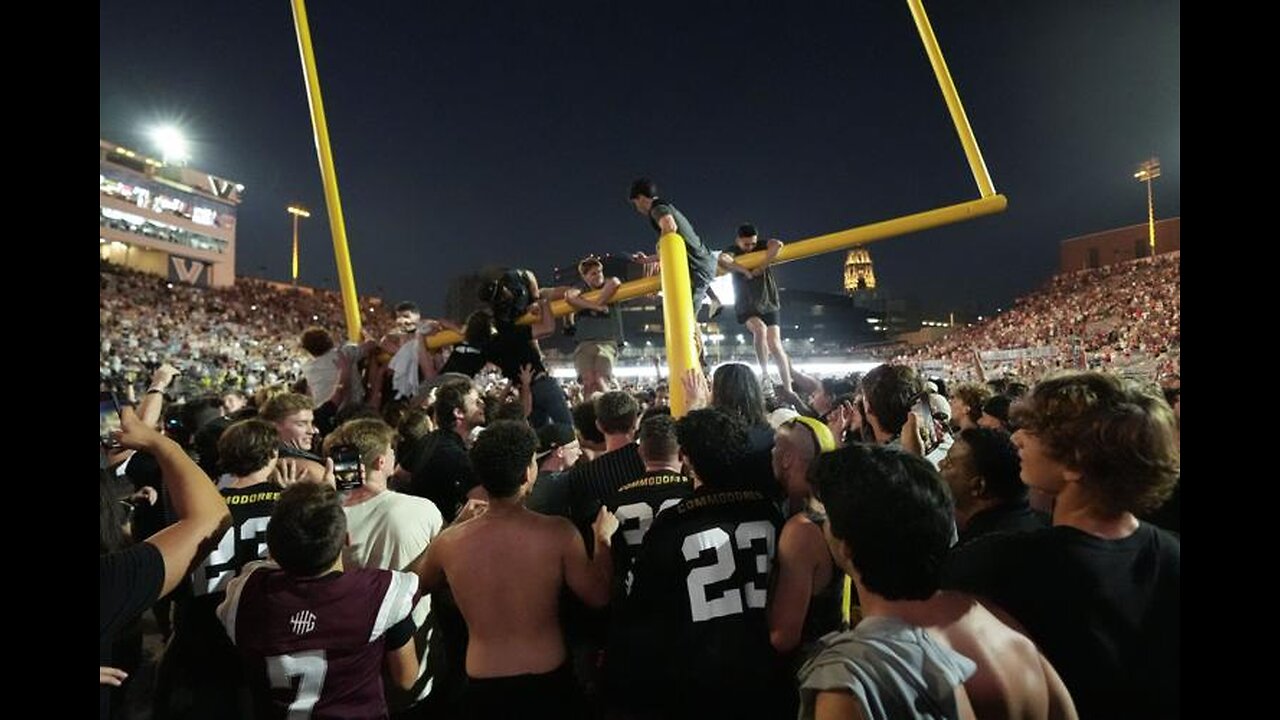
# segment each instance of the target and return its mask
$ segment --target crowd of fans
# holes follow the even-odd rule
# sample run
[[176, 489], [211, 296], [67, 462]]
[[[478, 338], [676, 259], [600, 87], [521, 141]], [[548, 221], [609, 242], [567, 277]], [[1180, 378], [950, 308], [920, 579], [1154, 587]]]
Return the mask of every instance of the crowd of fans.
[[[894, 361], [917, 365], [946, 363], [950, 376], [967, 379], [1008, 374], [1034, 379], [1053, 369], [1101, 369], [1159, 379], [1178, 372], [1180, 351], [1180, 251], [1056, 276], [1043, 288], [1016, 301], [1011, 309], [897, 356]], [[1051, 347], [1049, 356], [998, 361], [978, 371], [977, 354], [985, 351]]]
[[[299, 339], [306, 327], [313, 325], [336, 329], [346, 326], [340, 294], [323, 290], [286, 291], [273, 284], [251, 278], [240, 277], [230, 288], [213, 288], [193, 286], [103, 262], [100, 266], [100, 381], [116, 386], [144, 383], [160, 362], [173, 361], [193, 391], [234, 388], [251, 393], [261, 386], [294, 381], [300, 376], [304, 356], [300, 354]], [[361, 299], [362, 324], [372, 336], [386, 331], [391, 321], [385, 312], [378, 313], [375, 301]]]
[[[1180, 709], [1179, 389], [1089, 370], [1039, 377], [1041, 368], [1010, 368], [1038, 382], [928, 380], [904, 361], [843, 378], [795, 377], [794, 390], [769, 392], [747, 365], [731, 363], [678, 378], [690, 411], [673, 419], [666, 387], [610, 382], [589, 395], [577, 383], [536, 387], [541, 360], [533, 334], [515, 336], [511, 323], [467, 322], [475, 362], [425, 352], [419, 335], [440, 330], [409, 304], [368, 312], [365, 343], [335, 345], [343, 314], [338, 299], [242, 279], [231, 289], [198, 289], [104, 266], [102, 274], [102, 381], [106, 388], [143, 381], [137, 404], [103, 440], [100, 509], [100, 716], [121, 715], [128, 696], [160, 717], [626, 717], [1179, 717]], [[967, 351], [1080, 341], [1087, 360], [1122, 345], [1132, 354], [1177, 358], [1177, 260], [1161, 259], [1060, 278], [1007, 313], [907, 359], [947, 357], [958, 367]], [[130, 681], [140, 663], [137, 617], [151, 607], [167, 640], [153, 688], [143, 691]], [[539, 412], [537, 392], [561, 393], [567, 414]]]

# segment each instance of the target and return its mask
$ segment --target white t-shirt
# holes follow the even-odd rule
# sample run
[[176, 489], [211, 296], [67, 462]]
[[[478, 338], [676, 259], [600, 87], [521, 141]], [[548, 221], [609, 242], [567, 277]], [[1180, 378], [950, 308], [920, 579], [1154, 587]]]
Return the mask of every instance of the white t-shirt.
[[[356, 505], [344, 507], [351, 542], [344, 552], [344, 566], [407, 571], [409, 566], [441, 531], [444, 523], [438, 508], [428, 499], [387, 490]], [[424, 594], [415, 605], [412, 614], [416, 626], [415, 639], [421, 649], [419, 661], [419, 679], [408, 698], [403, 692], [389, 691], [387, 699], [400, 710], [413, 700], [421, 700], [430, 692], [432, 681], [425, 677], [429, 633], [425, 623], [430, 610], [430, 594]]]
[[364, 398], [364, 389], [361, 381], [357, 364], [361, 357], [361, 349], [359, 345], [349, 343], [332, 349], [321, 356], [312, 358], [303, 364], [302, 372], [307, 381], [308, 393], [317, 406], [328, 400], [332, 395], [339, 379], [339, 352], [348, 359], [350, 368], [347, 380], [348, 392], [348, 402], [362, 402]]

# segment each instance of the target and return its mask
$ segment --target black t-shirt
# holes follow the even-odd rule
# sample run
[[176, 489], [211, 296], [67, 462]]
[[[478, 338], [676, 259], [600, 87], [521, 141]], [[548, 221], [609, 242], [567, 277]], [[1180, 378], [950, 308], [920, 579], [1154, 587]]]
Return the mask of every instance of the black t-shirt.
[[987, 598], [1015, 618], [1058, 671], [1073, 698], [1081, 717], [1172, 718], [1180, 717], [1180, 542], [1176, 537], [1145, 522], [1131, 536], [1118, 540], [1104, 540], [1065, 525], [1028, 533], [1000, 533], [982, 537], [952, 552], [942, 586], [965, 591]]
[[987, 509], [973, 515], [959, 535], [959, 544], [964, 544], [979, 537], [998, 532], [1022, 532], [1039, 530], [1051, 527], [1051, 518], [1046, 514], [1032, 509], [1027, 500], [1023, 499]]
[[570, 518], [569, 491], [566, 475], [567, 471], [555, 472], [544, 472], [540, 471], [525, 500], [525, 506], [529, 509], [545, 515], [552, 515]]
[[537, 346], [532, 334], [532, 328], [527, 325], [497, 324], [498, 331], [485, 346], [483, 356], [485, 361], [494, 363], [509, 381], [519, 384], [522, 365], [528, 364], [532, 366], [535, 374], [546, 372], [541, 353]]
[[[576, 312], [575, 319], [576, 331], [574, 337], [579, 341], [589, 340], [602, 341], [617, 341], [623, 339], [623, 329], [619, 303], [612, 303], [607, 306], [608, 310], [602, 313], [590, 310], [580, 310]], [[600, 289], [589, 286], [584, 280], [576, 284], [577, 289], [584, 293], [592, 292]]]
[[[100, 598], [100, 666], [113, 666], [112, 645], [117, 634], [157, 600], [163, 585], [165, 570], [163, 557], [156, 547], [146, 542], [141, 542], [122, 551], [100, 556], [99, 594]], [[100, 689], [100, 718], [108, 718], [112, 687], [103, 685]]]
[[467, 494], [477, 483], [464, 440], [451, 430], [437, 430], [409, 443], [411, 449], [407, 457], [415, 458], [413, 465], [402, 465], [413, 474], [406, 492], [432, 501], [440, 511], [446, 523], [453, 522]]
[[648, 214], [651, 224], [656, 231], [662, 232], [659, 223], [661, 217], [670, 215], [677, 226], [677, 231], [685, 241], [691, 283], [694, 288], [707, 286], [714, 280], [718, 263], [717, 256], [701, 241], [686, 216], [667, 201], [655, 198]]
[[600, 508], [622, 485], [638, 478], [645, 473], [644, 464], [639, 455], [638, 445], [633, 442], [600, 456], [589, 462], [580, 462], [567, 472], [567, 480], [569, 488], [571, 517], [587, 539], [591, 537], [589, 530]]
[[638, 478], [622, 485], [609, 498], [606, 505], [617, 517], [620, 526], [613, 536], [614, 599], [624, 597], [629, 590], [630, 584], [631, 567], [645, 537], [655, 518], [693, 493], [692, 480], [686, 475], [666, 470], [659, 470], [645, 473]]
[[220, 491], [232, 517], [232, 526], [226, 530], [212, 551], [179, 586], [174, 595], [174, 635], [161, 661], [163, 682], [158, 683], [156, 701], [163, 714], [183, 714], [199, 708], [205, 716], [233, 716], [243, 711], [242, 696], [247, 687], [235, 649], [216, 615], [216, 608], [225, 598], [228, 585], [247, 564], [267, 557], [266, 532], [282, 488], [274, 482], [264, 482], [241, 488], [227, 488]]
[[794, 683], [770, 643], [766, 608], [768, 579], [782, 520], [777, 508], [759, 492], [701, 488], [654, 519], [634, 564], [632, 590], [622, 603], [606, 657], [609, 693], [622, 707], [693, 716], [728, 707], [730, 713], [745, 712], [752, 717], [783, 717], [794, 704]]
[[453, 347], [445, 363], [440, 369], [441, 374], [453, 372], [473, 377], [481, 371], [486, 363], [482, 350], [466, 342], [460, 342]]
[[289, 458], [294, 458], [310, 460], [321, 464], [325, 464], [325, 459], [319, 455], [310, 451], [297, 448], [282, 444], [278, 448], [280, 459]]
[[[731, 273], [735, 296], [735, 312], [740, 322], [749, 317], [777, 311], [780, 306], [778, 288], [771, 268], [767, 268], [760, 277], [747, 278], [737, 272]], [[767, 242], [758, 240], [750, 250], [742, 251], [735, 242], [724, 248], [723, 252], [736, 257], [740, 255], [767, 249]]]

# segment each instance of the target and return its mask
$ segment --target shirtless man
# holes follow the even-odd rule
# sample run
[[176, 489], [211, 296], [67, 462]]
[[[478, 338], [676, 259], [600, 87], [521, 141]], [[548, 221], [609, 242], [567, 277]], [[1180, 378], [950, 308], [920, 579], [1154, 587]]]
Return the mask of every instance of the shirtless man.
[[918, 456], [883, 447], [855, 444], [815, 458], [810, 475], [825, 516], [824, 533], [833, 556], [855, 584], [865, 618], [854, 629], [824, 639], [824, 647], [800, 671], [801, 718], [895, 717], [918, 716], [927, 707], [939, 717], [1022, 718], [1075, 718], [1075, 706], [1057, 673], [1032, 642], [989, 613], [971, 595], [939, 590], [941, 572], [953, 534], [952, 501], [936, 471]]
[[525, 422], [497, 421], [478, 437], [470, 452], [473, 468], [490, 498], [484, 510], [469, 518], [465, 509], [458, 522], [438, 536], [414, 565], [425, 593], [439, 590], [447, 583], [466, 622], [469, 635], [465, 666], [469, 681], [462, 700], [465, 717], [579, 717], [582, 713], [581, 694], [573, 679], [559, 617], [559, 598], [565, 584], [592, 608], [607, 605], [612, 569], [611, 537], [619, 522], [603, 507], [594, 522], [595, 556], [589, 559], [581, 536], [567, 519], [538, 514], [523, 507], [523, 497], [536, 476], [537, 437]]

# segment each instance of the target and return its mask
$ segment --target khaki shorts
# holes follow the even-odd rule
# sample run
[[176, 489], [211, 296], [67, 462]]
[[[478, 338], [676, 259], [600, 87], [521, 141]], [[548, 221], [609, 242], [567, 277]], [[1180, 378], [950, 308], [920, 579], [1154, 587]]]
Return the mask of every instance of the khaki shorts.
[[576, 371], [579, 377], [584, 377], [589, 373], [593, 371], [605, 377], [613, 377], [613, 365], [617, 355], [616, 342], [612, 340], [586, 340], [578, 343], [574, 353], [574, 363]]

